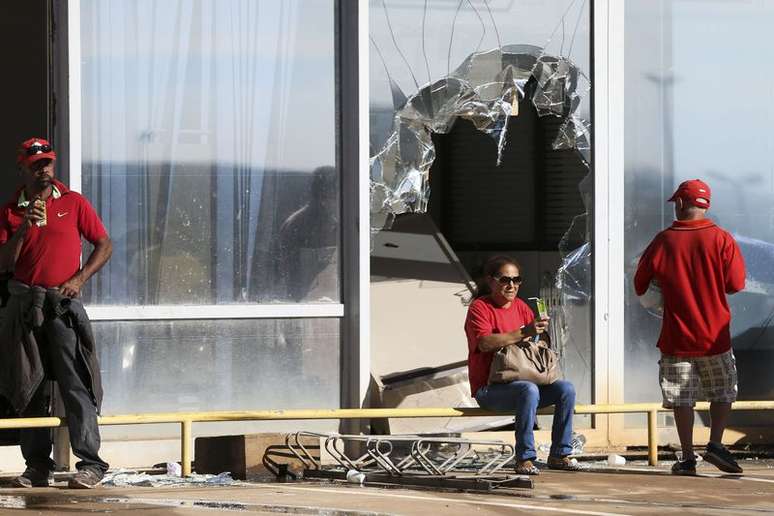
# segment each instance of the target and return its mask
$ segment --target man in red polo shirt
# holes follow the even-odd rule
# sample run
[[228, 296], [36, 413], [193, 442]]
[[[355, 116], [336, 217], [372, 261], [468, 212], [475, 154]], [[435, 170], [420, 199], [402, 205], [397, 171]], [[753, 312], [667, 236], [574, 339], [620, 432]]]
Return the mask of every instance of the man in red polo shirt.
[[[54, 179], [56, 155], [48, 141], [32, 137], [18, 148], [17, 161], [23, 184], [11, 201], [0, 209], [0, 270], [13, 271], [13, 279], [9, 281], [10, 298], [3, 327], [2, 351], [5, 361], [0, 387], [3, 395], [9, 398], [17, 411], [28, 417], [48, 415], [49, 397], [44, 378], [56, 379], [64, 403], [73, 453], [81, 459], [76, 465], [78, 472], [69, 482], [70, 488], [87, 488], [95, 486], [102, 478], [109, 465], [99, 457], [100, 439], [97, 417], [102, 396], [100, 377], [93, 336], [88, 318], [78, 297], [83, 286], [108, 260], [112, 252], [112, 244], [99, 217], [85, 198]], [[22, 429], [20, 439], [27, 470], [13, 481], [17, 487], [48, 486], [55, 465], [50, 456], [52, 449], [50, 429]], [[94, 249], [81, 268], [81, 238], [93, 243]]]
[[739, 248], [733, 237], [705, 216], [710, 206], [711, 194], [710, 187], [699, 179], [684, 181], [669, 200], [674, 203], [676, 221], [671, 226], [657, 235], [642, 255], [634, 280], [637, 296], [643, 296], [653, 281], [660, 287], [663, 298], [663, 321], [658, 346], [661, 351], [660, 378], [664, 407], [673, 409], [684, 460], [674, 463], [672, 473], [684, 475], [696, 474], [696, 465], [693, 442], [694, 405], [699, 398], [711, 401], [711, 432], [704, 459], [726, 472], [741, 473], [742, 469], [721, 442], [733, 402], [737, 396], [737, 375], [729, 330], [731, 317], [726, 295], [738, 292], [745, 287], [745, 265]]

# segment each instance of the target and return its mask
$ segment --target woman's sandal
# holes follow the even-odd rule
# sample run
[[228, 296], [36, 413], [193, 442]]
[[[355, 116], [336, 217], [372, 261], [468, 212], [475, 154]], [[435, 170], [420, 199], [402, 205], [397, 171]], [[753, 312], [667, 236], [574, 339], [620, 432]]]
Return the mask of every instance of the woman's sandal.
[[535, 466], [531, 460], [525, 460], [519, 461], [517, 460], [514, 470], [517, 475], [539, 475], [540, 473], [539, 469]]
[[549, 456], [547, 462], [548, 468], [553, 470], [576, 471], [582, 471], [586, 469], [575, 459], [565, 456], [559, 457]]

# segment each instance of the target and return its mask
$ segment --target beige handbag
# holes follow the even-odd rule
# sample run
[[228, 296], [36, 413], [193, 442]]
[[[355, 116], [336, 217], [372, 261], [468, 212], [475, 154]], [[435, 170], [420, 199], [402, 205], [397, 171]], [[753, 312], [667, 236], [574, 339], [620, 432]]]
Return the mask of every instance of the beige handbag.
[[529, 381], [538, 385], [545, 385], [552, 384], [562, 376], [557, 353], [548, 344], [541, 340], [537, 343], [530, 339], [529, 341], [523, 341], [517, 344], [509, 345], [495, 352], [490, 368], [488, 383], [508, 383], [514, 381]]

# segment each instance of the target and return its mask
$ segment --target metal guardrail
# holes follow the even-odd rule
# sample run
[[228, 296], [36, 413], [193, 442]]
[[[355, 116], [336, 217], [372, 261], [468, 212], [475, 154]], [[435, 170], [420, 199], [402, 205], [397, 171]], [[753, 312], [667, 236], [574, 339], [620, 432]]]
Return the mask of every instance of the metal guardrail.
[[[198, 422], [297, 420], [326, 420], [359, 419], [439, 417], [477, 417], [499, 415], [513, 415], [508, 412], [494, 412], [479, 408], [418, 408], [410, 409], [391, 408], [387, 409], [322, 409], [243, 411], [189, 412], [155, 413], [128, 415], [104, 416], [98, 418], [99, 425], [121, 425], [175, 423], [181, 424], [181, 455], [182, 475], [187, 476], [192, 473], [192, 423]], [[658, 403], [633, 403], [612, 405], [575, 405], [575, 415], [640, 413], [647, 414], [648, 424], [648, 456], [650, 465], [657, 465], [657, 452], [658, 436], [657, 417], [659, 412], [671, 412], [671, 409], [665, 409]], [[0, 429], [41, 428], [66, 426], [66, 419], [57, 417], [44, 417], [40, 418], [18, 418], [0, 419]], [[774, 410], [774, 401], [737, 401], [732, 406], [732, 410]], [[703, 402], [696, 404], [697, 411], [709, 411], [709, 403]], [[553, 414], [552, 409], [541, 409], [538, 414]]]

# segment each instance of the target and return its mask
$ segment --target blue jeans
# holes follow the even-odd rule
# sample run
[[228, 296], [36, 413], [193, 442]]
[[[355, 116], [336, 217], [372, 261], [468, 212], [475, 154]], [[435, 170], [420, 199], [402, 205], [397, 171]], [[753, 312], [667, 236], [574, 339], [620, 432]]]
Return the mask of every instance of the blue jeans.
[[528, 381], [515, 381], [505, 384], [490, 384], [479, 389], [475, 395], [476, 400], [482, 408], [495, 411], [515, 411], [516, 460], [534, 460], [536, 455], [533, 431], [537, 409], [555, 405], [552, 428], [552, 442], [549, 455], [556, 457], [562, 457], [571, 454], [572, 419], [575, 403], [575, 389], [571, 382], [559, 380], [549, 385], [540, 386]]

